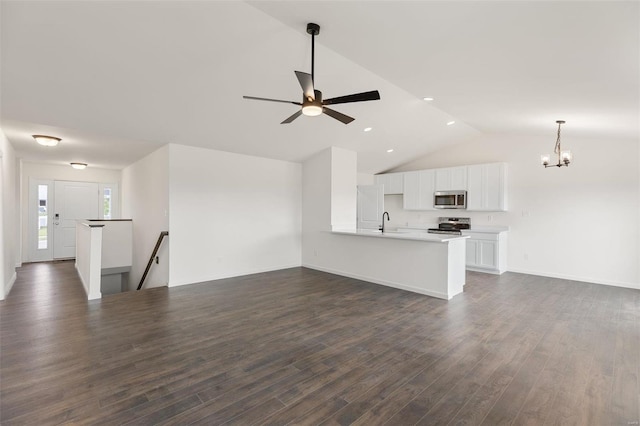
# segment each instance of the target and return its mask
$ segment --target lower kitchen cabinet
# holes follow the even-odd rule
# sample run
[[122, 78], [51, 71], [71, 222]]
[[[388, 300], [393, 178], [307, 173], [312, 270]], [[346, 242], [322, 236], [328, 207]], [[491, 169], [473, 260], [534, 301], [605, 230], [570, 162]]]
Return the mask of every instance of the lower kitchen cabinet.
[[507, 232], [481, 232], [463, 231], [463, 235], [468, 235], [469, 237], [466, 241], [466, 269], [474, 271], [498, 274], [502, 274], [506, 271], [507, 247]]

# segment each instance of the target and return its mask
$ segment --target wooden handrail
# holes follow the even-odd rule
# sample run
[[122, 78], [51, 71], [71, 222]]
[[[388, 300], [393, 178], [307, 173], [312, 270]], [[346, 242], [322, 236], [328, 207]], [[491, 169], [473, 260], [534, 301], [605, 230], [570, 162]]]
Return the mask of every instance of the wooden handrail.
[[145, 270], [140, 282], [137, 288], [137, 291], [141, 289], [148, 273], [152, 265], [153, 261], [156, 256], [164, 237], [169, 235], [169, 231], [162, 231], [160, 234], [154, 249]]

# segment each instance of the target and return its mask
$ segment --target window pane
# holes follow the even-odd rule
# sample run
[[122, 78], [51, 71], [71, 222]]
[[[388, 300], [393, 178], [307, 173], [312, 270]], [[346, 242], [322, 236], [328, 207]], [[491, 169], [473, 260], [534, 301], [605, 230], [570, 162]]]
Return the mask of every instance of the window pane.
[[103, 218], [106, 219], [111, 219], [112, 200], [111, 199], [111, 189], [109, 188], [105, 188], [104, 190], [103, 211]]
[[38, 185], [38, 250], [48, 249], [48, 218], [47, 207], [48, 195], [48, 185]]

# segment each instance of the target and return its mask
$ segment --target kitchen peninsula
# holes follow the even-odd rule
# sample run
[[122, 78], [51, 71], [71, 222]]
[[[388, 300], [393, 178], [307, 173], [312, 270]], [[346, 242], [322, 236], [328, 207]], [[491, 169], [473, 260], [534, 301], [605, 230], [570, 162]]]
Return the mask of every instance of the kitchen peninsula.
[[359, 279], [443, 299], [449, 299], [462, 292], [465, 281], [465, 241], [468, 237], [462, 236], [390, 231], [384, 233], [372, 230], [331, 230], [332, 237], [340, 240], [333, 247], [341, 253], [334, 257], [343, 260], [333, 272]]

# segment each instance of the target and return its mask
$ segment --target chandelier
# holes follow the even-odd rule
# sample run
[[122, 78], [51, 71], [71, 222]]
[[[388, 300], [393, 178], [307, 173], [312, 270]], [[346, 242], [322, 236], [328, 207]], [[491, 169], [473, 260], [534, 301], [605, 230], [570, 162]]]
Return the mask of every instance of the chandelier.
[[571, 152], [567, 150], [563, 151], [561, 148], [561, 125], [566, 122], [563, 120], [557, 120], [556, 123], [558, 123], [557, 138], [554, 150], [554, 153], [557, 154], [558, 160], [557, 164], [550, 164], [550, 155], [546, 154], [541, 156], [541, 163], [545, 168], [550, 167], [558, 167], [567, 166], [571, 163], [572, 157]]

